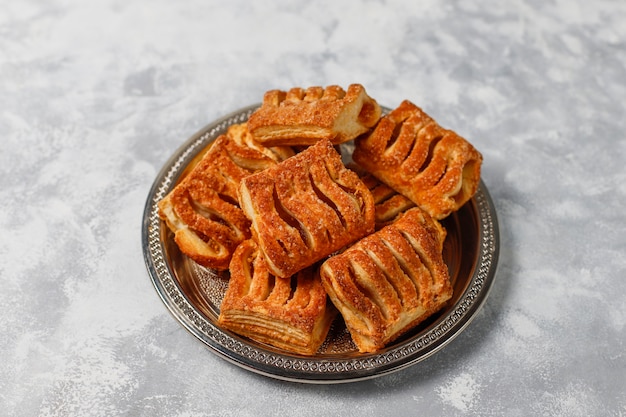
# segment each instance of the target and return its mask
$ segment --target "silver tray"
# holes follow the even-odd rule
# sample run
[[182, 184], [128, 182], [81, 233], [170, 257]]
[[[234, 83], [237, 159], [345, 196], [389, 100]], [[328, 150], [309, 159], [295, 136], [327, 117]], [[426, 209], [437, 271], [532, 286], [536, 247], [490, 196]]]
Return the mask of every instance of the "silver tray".
[[245, 122], [258, 105], [252, 105], [224, 117], [210, 124], [187, 140], [167, 162], [155, 180], [148, 195], [143, 217], [142, 240], [145, 264], [156, 291], [167, 308], [179, 323], [217, 355], [237, 365], [254, 372], [278, 379], [311, 383], [338, 383], [368, 379], [401, 370], [427, 358], [441, 349], [463, 331], [485, 302], [495, 277], [499, 250], [499, 234], [495, 209], [487, 189], [482, 180], [474, 198], [442, 222], [448, 232], [444, 247], [444, 256], [454, 288], [454, 296], [443, 310], [385, 349], [371, 354], [358, 353], [340, 317], [334, 322], [326, 340], [315, 356], [300, 356], [249, 340], [220, 328], [217, 322], [221, 300], [227, 287], [228, 279], [226, 274], [199, 266], [181, 253], [174, 242], [172, 234], [158, 216], [157, 204], [175, 185], [195, 158], [199, 157], [204, 149], [232, 124]]

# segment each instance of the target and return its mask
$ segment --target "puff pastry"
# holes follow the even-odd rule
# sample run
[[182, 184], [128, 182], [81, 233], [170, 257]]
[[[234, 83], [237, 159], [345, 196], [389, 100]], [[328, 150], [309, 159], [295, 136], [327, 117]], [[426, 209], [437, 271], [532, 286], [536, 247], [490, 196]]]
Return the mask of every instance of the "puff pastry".
[[395, 109], [381, 119], [372, 133], [364, 137], [357, 138], [353, 155], [354, 161], [392, 188], [409, 198], [417, 205], [437, 219], [444, 218], [467, 202], [475, 193], [479, 185], [482, 156], [469, 142], [452, 131], [444, 129], [418, 107], [406, 99]]
[[351, 140], [368, 131], [377, 123], [381, 115], [381, 108], [375, 100], [368, 96], [363, 86], [359, 84], [351, 84], [347, 90], [335, 85], [324, 88], [317, 86], [305, 89], [293, 88], [288, 91], [272, 90], [265, 93], [261, 107], [250, 116], [248, 123], [250, 131], [258, 141], [267, 145], [311, 145], [321, 139], [327, 139], [337, 144]]
[[360, 352], [373, 352], [382, 348], [443, 307], [453, 294], [447, 267], [442, 259], [443, 244], [446, 233], [444, 228], [435, 220], [419, 208], [415, 207], [407, 211], [392, 224], [362, 239], [342, 253], [329, 258], [322, 264], [320, 274], [324, 287], [333, 303], [341, 313], [349, 331]]
[[408, 198], [397, 192], [355, 164], [349, 164], [348, 166], [351, 170], [355, 171], [372, 194], [375, 206], [375, 228], [378, 230], [391, 223], [401, 214], [416, 205]]
[[295, 353], [305, 355], [315, 354], [325, 339], [337, 311], [329, 301], [320, 280], [317, 268], [309, 267], [288, 278], [282, 278], [272, 275], [259, 251], [256, 243], [252, 240], [246, 240], [238, 246], [232, 258], [230, 268], [231, 274], [228, 287], [220, 308], [219, 324], [225, 328], [245, 337]]
[[340, 156], [329, 140], [323, 140], [298, 154], [272, 167], [244, 178], [239, 187], [239, 199], [241, 207], [252, 223], [253, 237], [258, 243], [272, 273], [280, 277], [288, 277], [374, 230], [374, 203], [371, 193], [355, 173], [344, 166]]
[[245, 124], [231, 126], [225, 134], [218, 137], [202, 157], [179, 183], [158, 204], [160, 216], [174, 234], [174, 240], [182, 252], [201, 265], [219, 270], [227, 269], [233, 252], [238, 244], [250, 237], [250, 222], [240, 208], [237, 199], [237, 189], [241, 180], [250, 174], [274, 165], [292, 155], [293, 151], [286, 147], [271, 149], [255, 143], [246, 128]]

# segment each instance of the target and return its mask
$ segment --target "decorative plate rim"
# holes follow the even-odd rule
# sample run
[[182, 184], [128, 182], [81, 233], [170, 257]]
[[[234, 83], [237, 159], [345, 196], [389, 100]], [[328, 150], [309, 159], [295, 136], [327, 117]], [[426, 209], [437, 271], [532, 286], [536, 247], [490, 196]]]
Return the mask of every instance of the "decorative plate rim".
[[205, 317], [189, 300], [180, 286], [167, 260], [161, 236], [162, 222], [158, 215], [158, 203], [171, 189], [184, 169], [201, 150], [232, 124], [245, 122], [259, 104], [254, 104], [226, 115], [207, 125], [182, 144], [161, 169], [150, 190], [144, 209], [142, 231], [142, 244], [145, 264], [154, 288], [164, 304], [178, 322], [212, 351], [228, 361], [256, 373], [282, 380], [324, 384], [350, 382], [373, 378], [401, 370], [425, 359], [437, 352], [450, 342], [467, 327], [485, 302], [495, 279], [499, 253], [499, 231], [495, 207], [485, 184], [481, 181], [477, 192], [471, 201], [478, 213], [477, 260], [467, 287], [458, 301], [439, 318], [418, 334], [395, 346], [370, 354], [307, 356], [285, 354], [265, 349], [222, 329]]

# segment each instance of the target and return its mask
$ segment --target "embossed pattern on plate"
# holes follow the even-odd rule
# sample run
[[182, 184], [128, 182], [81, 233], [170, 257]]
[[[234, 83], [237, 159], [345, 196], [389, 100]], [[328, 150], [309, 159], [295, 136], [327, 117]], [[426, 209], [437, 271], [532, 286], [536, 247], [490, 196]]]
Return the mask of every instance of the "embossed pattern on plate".
[[403, 369], [428, 357], [441, 349], [465, 328], [483, 305], [495, 278], [499, 251], [499, 234], [495, 209], [486, 187], [482, 181], [474, 198], [442, 222], [448, 233], [444, 247], [444, 258], [448, 266], [455, 293], [446, 307], [399, 340], [379, 352], [368, 354], [358, 353], [341, 319], [335, 321], [326, 340], [316, 355], [311, 357], [296, 355], [240, 337], [219, 327], [217, 323], [220, 303], [228, 284], [227, 275], [199, 266], [180, 253], [168, 229], [159, 217], [157, 204], [174, 186], [190, 164], [208, 145], [231, 125], [245, 122], [258, 105], [252, 105], [226, 116], [208, 125], [186, 141], [163, 167], [154, 182], [146, 202], [143, 219], [142, 238], [145, 264], [153, 284], [160, 298], [177, 321], [212, 351], [228, 361], [254, 372], [278, 379], [311, 383], [341, 383], [373, 378]]

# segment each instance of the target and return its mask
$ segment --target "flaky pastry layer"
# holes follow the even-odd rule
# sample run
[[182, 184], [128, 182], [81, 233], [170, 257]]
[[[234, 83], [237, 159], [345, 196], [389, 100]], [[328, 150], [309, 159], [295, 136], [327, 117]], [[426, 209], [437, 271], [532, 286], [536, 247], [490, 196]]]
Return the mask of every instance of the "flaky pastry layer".
[[356, 139], [353, 157], [354, 161], [392, 188], [409, 198], [417, 205], [437, 219], [442, 219], [457, 210], [475, 194], [479, 186], [482, 155], [466, 140], [451, 130], [444, 129], [418, 107], [406, 99], [394, 110], [382, 118], [371, 134]]
[[407, 211], [393, 223], [362, 239], [340, 254], [331, 257], [322, 264], [320, 271], [323, 284], [331, 300], [340, 312], [355, 343], [361, 352], [374, 352], [384, 347], [443, 307], [453, 294], [447, 269], [442, 256], [446, 230], [435, 220], [419, 208], [415, 207]]
[[250, 116], [248, 123], [250, 131], [258, 141], [268, 145], [311, 145], [321, 139], [331, 140], [335, 144], [343, 143], [369, 131], [380, 120], [381, 108], [375, 100], [368, 96], [363, 86], [359, 84], [351, 84], [346, 91], [339, 86], [299, 88], [293, 88], [288, 91], [272, 90], [265, 93], [261, 107]]
[[246, 240], [238, 246], [232, 258], [228, 288], [220, 308], [219, 325], [245, 337], [295, 353], [305, 355], [312, 355], [316, 353], [326, 337], [332, 321], [338, 312], [328, 301], [320, 280], [317, 268], [313, 267], [303, 269], [293, 276], [288, 278], [275, 277], [270, 271], [254, 240]]

